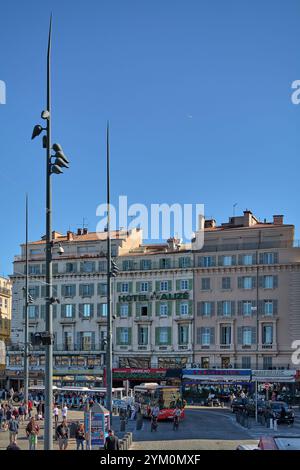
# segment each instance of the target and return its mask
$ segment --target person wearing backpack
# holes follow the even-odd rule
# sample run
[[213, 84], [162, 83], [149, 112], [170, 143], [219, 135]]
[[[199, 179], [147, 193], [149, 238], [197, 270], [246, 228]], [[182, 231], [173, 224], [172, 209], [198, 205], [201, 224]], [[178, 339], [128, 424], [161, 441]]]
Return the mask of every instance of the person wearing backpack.
[[19, 429], [19, 424], [17, 420], [15, 418], [13, 414], [10, 420], [8, 428], [9, 432], [10, 444], [15, 443], [16, 443]]

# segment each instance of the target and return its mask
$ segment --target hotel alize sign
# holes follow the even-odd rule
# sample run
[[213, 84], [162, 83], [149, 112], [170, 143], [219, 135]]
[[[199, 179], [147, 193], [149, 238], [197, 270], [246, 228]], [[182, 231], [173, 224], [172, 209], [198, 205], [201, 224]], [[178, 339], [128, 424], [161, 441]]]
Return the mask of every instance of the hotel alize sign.
[[120, 302], [128, 302], [135, 301], [140, 302], [152, 300], [184, 300], [189, 299], [189, 292], [169, 293], [162, 293], [156, 294], [158, 293], [154, 292], [150, 295], [144, 294], [123, 295], [119, 295], [118, 300]]

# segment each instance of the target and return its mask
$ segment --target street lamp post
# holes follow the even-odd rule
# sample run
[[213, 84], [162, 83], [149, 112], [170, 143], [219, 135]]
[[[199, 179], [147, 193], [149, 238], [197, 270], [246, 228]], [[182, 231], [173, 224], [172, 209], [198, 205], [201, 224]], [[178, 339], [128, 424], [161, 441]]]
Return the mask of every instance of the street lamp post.
[[106, 141], [106, 153], [107, 175], [107, 339], [106, 362], [106, 375], [107, 397], [107, 408], [110, 413], [110, 423], [112, 418], [112, 326], [111, 303], [111, 250], [110, 227], [110, 158], [109, 135], [109, 125], [107, 122]]
[[[47, 58], [47, 109], [41, 113], [42, 119], [46, 120], [46, 128], [36, 124], [33, 131], [32, 139], [40, 135], [42, 131], [47, 131], [43, 138], [43, 148], [46, 148], [46, 296], [45, 303], [46, 307], [45, 311], [46, 315], [45, 321], [46, 331], [44, 335], [45, 355], [45, 414], [44, 437], [44, 450], [53, 450], [53, 430], [52, 407], [53, 381], [53, 313], [52, 305], [59, 300], [53, 297], [52, 276], [52, 250], [53, 246], [52, 233], [52, 196], [51, 177], [52, 173], [59, 174], [63, 173], [62, 168], [69, 168], [69, 161], [64, 154], [60, 145], [56, 144], [51, 145], [51, 44], [52, 22], [52, 15], [51, 15], [49, 28]], [[51, 149], [55, 151], [55, 155], [51, 155]], [[54, 164], [51, 158], [55, 158]], [[59, 248], [59, 253], [63, 252]]]
[[26, 206], [25, 237], [25, 296], [24, 294], [25, 302], [25, 316], [24, 339], [24, 400], [28, 407], [28, 397], [29, 375], [28, 356], [29, 352], [28, 337], [28, 303], [29, 299], [28, 294], [29, 296], [28, 287], [28, 196], [26, 193]]

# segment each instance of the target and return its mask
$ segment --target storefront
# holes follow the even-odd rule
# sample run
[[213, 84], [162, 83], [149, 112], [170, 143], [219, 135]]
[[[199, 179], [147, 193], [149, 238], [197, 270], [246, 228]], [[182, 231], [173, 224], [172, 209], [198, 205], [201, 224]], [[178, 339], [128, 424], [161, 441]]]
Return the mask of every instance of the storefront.
[[164, 384], [166, 379], [166, 373], [167, 369], [160, 368], [156, 369], [149, 368], [145, 369], [120, 368], [116, 369], [113, 369], [113, 385], [117, 387], [123, 385], [123, 381], [128, 380], [131, 388], [136, 385], [140, 384], [144, 382], [155, 382]]
[[189, 403], [201, 403], [205, 401], [210, 393], [212, 393], [223, 402], [229, 400], [230, 393], [234, 392], [235, 394], [243, 389], [246, 393], [251, 387], [251, 369], [202, 369], [182, 369], [182, 386], [183, 398]]
[[259, 396], [265, 399], [271, 399], [284, 401], [290, 404], [300, 404], [300, 384], [297, 379], [298, 375], [296, 370], [285, 369], [283, 370], [252, 370], [252, 382], [257, 383], [257, 387]]

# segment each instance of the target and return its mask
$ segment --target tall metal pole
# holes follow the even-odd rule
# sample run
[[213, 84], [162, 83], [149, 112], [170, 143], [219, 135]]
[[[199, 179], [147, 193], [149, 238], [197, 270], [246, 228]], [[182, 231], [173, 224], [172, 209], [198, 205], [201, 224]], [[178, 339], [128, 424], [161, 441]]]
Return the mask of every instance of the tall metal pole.
[[25, 232], [25, 317], [24, 340], [24, 401], [28, 406], [28, 396], [29, 376], [28, 353], [29, 355], [28, 332], [28, 302], [29, 298], [28, 285], [28, 196], [26, 193], [26, 208], [25, 213], [26, 211]]
[[109, 123], [107, 123], [106, 142], [106, 149], [107, 171], [107, 340], [106, 363], [106, 372], [107, 394], [107, 408], [110, 413], [110, 421], [112, 417], [112, 327], [111, 304], [111, 250], [110, 227], [110, 164], [109, 131]]
[[51, 336], [51, 344], [45, 345], [45, 415], [44, 438], [44, 450], [53, 450], [53, 431], [52, 408], [52, 398], [53, 380], [52, 376], [53, 370], [53, 365], [52, 360], [53, 354], [52, 335], [53, 331], [52, 314], [52, 304], [50, 299], [52, 298], [52, 203], [51, 180], [51, 43], [52, 21], [52, 14], [50, 20], [48, 41], [47, 64], [47, 108], [49, 115], [47, 122], [46, 139], [47, 137], [46, 162], [46, 332]]

